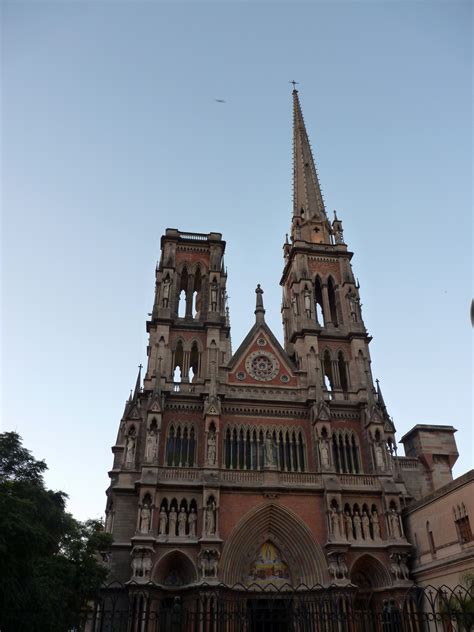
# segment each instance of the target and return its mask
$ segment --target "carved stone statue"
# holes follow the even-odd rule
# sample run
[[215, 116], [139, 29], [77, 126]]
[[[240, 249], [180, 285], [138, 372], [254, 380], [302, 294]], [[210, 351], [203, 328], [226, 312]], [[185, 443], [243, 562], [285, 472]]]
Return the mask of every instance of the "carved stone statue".
[[135, 447], [136, 440], [134, 435], [131, 431], [127, 437], [126, 441], [125, 456], [125, 464], [129, 466], [133, 464], [134, 459]]
[[328, 565], [328, 569], [329, 573], [332, 577], [334, 583], [346, 583], [348, 578], [348, 568], [346, 563], [344, 553], [334, 553], [330, 555], [330, 561]]
[[189, 536], [191, 537], [195, 537], [196, 535], [196, 531], [197, 515], [193, 507], [192, 506], [188, 517], [189, 532]]
[[297, 299], [295, 295], [296, 294], [292, 294], [291, 301], [293, 312], [296, 317], [298, 314], [298, 308]]
[[350, 312], [351, 318], [354, 322], [358, 322], [358, 316], [359, 300], [355, 292], [354, 293], [351, 287], [346, 295], [349, 302]]
[[141, 533], [148, 533], [150, 529], [151, 513], [150, 508], [148, 504], [144, 504], [140, 511], [140, 525], [139, 529]]
[[215, 579], [218, 575], [217, 571], [218, 567], [218, 562], [220, 555], [218, 551], [214, 549], [206, 549], [201, 551], [198, 557], [199, 562], [201, 570], [201, 574], [203, 579]]
[[362, 532], [363, 536], [366, 540], [370, 539], [370, 520], [366, 511], [363, 511], [361, 520], [362, 526]]
[[401, 538], [402, 536], [400, 525], [399, 515], [396, 510], [392, 508], [389, 515], [389, 518], [391, 529], [392, 534], [394, 538]]
[[395, 577], [396, 580], [409, 580], [409, 570], [406, 562], [407, 554], [401, 554], [395, 553], [390, 555], [392, 562], [390, 566], [391, 571]]
[[325, 438], [320, 441], [320, 448], [321, 464], [323, 468], [327, 468], [329, 465], [329, 447], [328, 442]]
[[167, 275], [162, 284], [162, 306], [166, 308], [169, 304], [170, 289], [171, 283], [169, 276], [168, 277]]
[[168, 516], [163, 506], [160, 511], [159, 518], [159, 534], [164, 536], [167, 532]]
[[353, 533], [353, 527], [352, 518], [349, 512], [345, 511], [344, 518], [345, 528], [347, 540], [352, 541], [353, 541], [354, 538]]
[[380, 531], [380, 525], [378, 515], [376, 511], [374, 510], [371, 515], [371, 519], [373, 531], [373, 535], [375, 540], [379, 540], [381, 536]]
[[338, 540], [341, 538], [340, 527], [340, 521], [339, 514], [335, 507], [332, 507], [331, 510], [330, 518], [331, 524], [331, 530], [333, 535], [336, 540]]
[[353, 519], [355, 534], [355, 539], [358, 540], [362, 540], [361, 518], [360, 517], [359, 512], [356, 510], [354, 514]]
[[206, 508], [206, 512], [205, 529], [207, 535], [215, 535], [216, 531], [216, 504], [213, 498], [209, 498]]
[[409, 569], [407, 563], [408, 554], [400, 554], [399, 563], [401, 572], [403, 579], [408, 580], [409, 580]]
[[145, 458], [147, 462], [155, 462], [158, 456], [157, 451], [158, 453], [157, 446], [158, 448], [157, 439], [157, 434], [156, 429], [153, 427], [149, 430], [146, 441]]
[[172, 536], [176, 536], [176, 535], [177, 513], [174, 507], [173, 507], [169, 513], [169, 535]]
[[337, 224], [334, 228], [334, 235], [336, 244], [344, 244], [343, 235], [343, 230], [341, 225]]
[[380, 468], [384, 468], [384, 466], [383, 451], [381, 446], [380, 443], [376, 443], [374, 447], [376, 466], [376, 467]]
[[306, 289], [305, 287], [304, 296], [304, 304], [306, 317], [309, 319], [311, 318], [311, 294], [307, 287]]
[[132, 552], [132, 563], [131, 561], [133, 579], [149, 581], [152, 565], [152, 549], [145, 547], [137, 547]]
[[186, 531], [187, 515], [183, 506], [181, 509], [178, 515], [178, 534], [181, 538], [182, 537], [186, 536]]
[[274, 446], [273, 442], [273, 438], [270, 432], [267, 431], [265, 439], [265, 465], [270, 466], [274, 465], [274, 459], [273, 450]]
[[216, 461], [216, 438], [215, 431], [211, 430], [208, 435], [207, 445], [207, 449], [208, 465], [215, 465]]
[[218, 284], [216, 280], [215, 281], [215, 277], [211, 284], [211, 311], [215, 312], [217, 311], [218, 293]]

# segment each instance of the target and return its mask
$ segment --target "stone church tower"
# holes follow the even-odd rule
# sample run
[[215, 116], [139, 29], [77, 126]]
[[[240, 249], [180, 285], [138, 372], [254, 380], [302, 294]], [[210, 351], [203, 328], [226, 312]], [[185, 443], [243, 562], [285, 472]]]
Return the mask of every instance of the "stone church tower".
[[[377, 593], [382, 598], [408, 586], [410, 545], [405, 536], [400, 512], [409, 501], [448, 480], [457, 455], [452, 426], [417, 426], [410, 435], [410, 457], [397, 457], [395, 434], [378, 382], [374, 386], [369, 349], [370, 338], [364, 324], [358, 288], [340, 218], [328, 219], [297, 93], [293, 90], [293, 120], [294, 198], [290, 235], [283, 246], [284, 264], [281, 280], [284, 339], [283, 348], [266, 323], [262, 288], [256, 287], [255, 322], [238, 349], [232, 354], [224, 261], [225, 242], [220, 233], [192, 234], [168, 228], [161, 240], [161, 257], [156, 269], [155, 299], [148, 326], [148, 361], [142, 385], [140, 371], [134, 392], [126, 404], [113, 451], [114, 461], [107, 493], [106, 527], [114, 536], [109, 576], [124, 583], [133, 580], [163, 594], [198, 587], [202, 582], [251, 585], [357, 586], [361, 595]], [[416, 451], [423, 427], [429, 435], [422, 455]]]

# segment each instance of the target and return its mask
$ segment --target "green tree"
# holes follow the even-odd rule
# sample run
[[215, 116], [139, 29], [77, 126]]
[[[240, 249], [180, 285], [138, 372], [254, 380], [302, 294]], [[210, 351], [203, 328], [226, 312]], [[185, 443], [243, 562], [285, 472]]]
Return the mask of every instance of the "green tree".
[[107, 574], [101, 556], [111, 545], [111, 536], [105, 533], [100, 521], [90, 520], [84, 523], [77, 521], [65, 510], [67, 495], [63, 492], [46, 489], [42, 475], [47, 468], [46, 462], [37, 460], [22, 445], [20, 436], [14, 432], [0, 433], [0, 632], [65, 632], [79, 625], [82, 610], [96, 595]]

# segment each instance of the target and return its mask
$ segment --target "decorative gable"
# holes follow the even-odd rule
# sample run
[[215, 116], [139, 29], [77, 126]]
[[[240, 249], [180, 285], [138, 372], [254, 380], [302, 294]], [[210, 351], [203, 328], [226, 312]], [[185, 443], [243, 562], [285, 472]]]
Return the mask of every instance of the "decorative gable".
[[297, 381], [291, 361], [267, 325], [263, 323], [254, 326], [232, 359], [230, 365], [230, 372], [228, 378], [229, 383], [237, 384], [268, 385], [284, 387], [297, 387]]

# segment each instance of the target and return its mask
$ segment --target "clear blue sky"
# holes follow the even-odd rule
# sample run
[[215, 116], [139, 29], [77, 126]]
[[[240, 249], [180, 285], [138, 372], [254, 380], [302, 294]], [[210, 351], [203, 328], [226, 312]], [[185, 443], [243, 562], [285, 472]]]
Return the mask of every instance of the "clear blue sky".
[[374, 375], [378, 377], [400, 436], [416, 423], [454, 424], [461, 456], [454, 472], [458, 475], [473, 466], [470, 303], [472, 280], [471, 170], [472, 6], [470, 2], [173, 2], [4, 2], [2, 6], [2, 426], [20, 432], [27, 447], [49, 464], [47, 484], [70, 494], [69, 508], [79, 519], [103, 513], [114, 442], [125, 399], [146, 356], [145, 321], [153, 301], [155, 263], [159, 256], [159, 238], [167, 226], [196, 232], [221, 231], [227, 241], [230, 304], [234, 351], [252, 324], [256, 282], [262, 283], [268, 322], [281, 340], [279, 277], [282, 269], [282, 245], [291, 217], [291, 79], [296, 79], [328, 209], [338, 209], [360, 283], [365, 322], [374, 339], [371, 345]]

